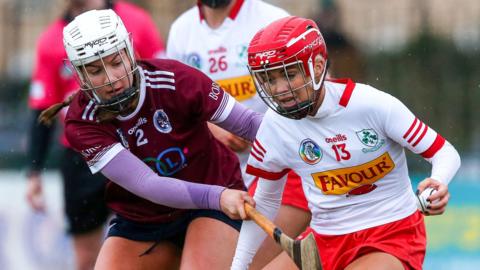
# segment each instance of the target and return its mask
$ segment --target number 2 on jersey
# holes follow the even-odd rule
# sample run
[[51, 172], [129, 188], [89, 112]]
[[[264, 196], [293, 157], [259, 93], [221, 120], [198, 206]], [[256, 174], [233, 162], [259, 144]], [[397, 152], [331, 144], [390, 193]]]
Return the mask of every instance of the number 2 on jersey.
[[336, 144], [332, 145], [332, 149], [334, 150], [336, 156], [336, 160], [338, 161], [345, 160], [349, 160], [351, 157], [350, 151], [346, 150], [346, 144], [344, 143], [340, 143], [342, 144]]
[[142, 129], [137, 129], [135, 133], [135, 134], [137, 138], [137, 142], [136, 140], [137, 146], [140, 146], [148, 143], [148, 139], [144, 137], [144, 133]]

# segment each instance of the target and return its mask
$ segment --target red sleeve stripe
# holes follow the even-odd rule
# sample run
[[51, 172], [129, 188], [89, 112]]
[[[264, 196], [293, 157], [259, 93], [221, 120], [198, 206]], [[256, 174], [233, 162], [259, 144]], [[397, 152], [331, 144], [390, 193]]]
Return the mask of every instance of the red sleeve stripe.
[[445, 143], [445, 139], [440, 135], [438, 133], [436, 138], [432, 144], [427, 150], [420, 154], [425, 158], [430, 158], [434, 156], [443, 146]]
[[346, 87], [343, 93], [339, 102], [340, 105], [344, 107], [348, 107], [347, 106], [352, 94], [355, 87], [355, 83], [349, 79], [348, 79], [346, 83]]
[[259, 149], [261, 149], [263, 153], [266, 153], [267, 152], [257, 139], [255, 139], [254, 142], [253, 146], [254, 144], [254, 146], [257, 145]]
[[425, 123], [423, 129], [423, 130], [420, 136], [419, 137], [412, 146], [414, 147], [418, 145], [419, 142], [423, 139], [427, 132], [428, 128], [428, 127]]
[[251, 150], [250, 155], [256, 159], [257, 161], [262, 162], [263, 162], [263, 157], [260, 157], [256, 155], [252, 148], [252, 152]]
[[418, 118], [415, 118], [413, 122], [407, 131], [403, 136], [404, 139], [408, 138], [407, 137], [413, 129], [415, 126], [418, 120]]
[[269, 180], [278, 180], [280, 179], [290, 171], [289, 167], [285, 169], [280, 172], [268, 172], [258, 168], [254, 167], [249, 164], [247, 164], [246, 173], [253, 175]]
[[255, 141], [252, 145], [252, 148], [251, 153], [255, 152], [255, 153], [263, 158], [264, 156], [264, 152], [260, 151], [258, 148], [258, 146], [256, 146]]
[[415, 128], [415, 131], [408, 141], [408, 143], [411, 143], [413, 140], [417, 135], [423, 126], [424, 125], [423, 122], [419, 121], [419, 125], [418, 123], [416, 130]]

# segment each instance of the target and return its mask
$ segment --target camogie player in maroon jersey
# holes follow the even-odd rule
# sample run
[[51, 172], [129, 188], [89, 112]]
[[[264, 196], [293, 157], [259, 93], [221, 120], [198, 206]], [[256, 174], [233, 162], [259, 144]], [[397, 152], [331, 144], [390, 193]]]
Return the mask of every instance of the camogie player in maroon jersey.
[[130, 37], [121, 20], [112, 10], [93, 10], [80, 15], [64, 28], [64, 44], [69, 60], [76, 71], [81, 87], [80, 91], [63, 103], [45, 112], [49, 115], [65, 105], [70, 105], [65, 121], [66, 136], [73, 148], [82, 154], [92, 173], [101, 173], [109, 179], [106, 190], [106, 203], [116, 214], [109, 227], [108, 236], [103, 245], [96, 263], [96, 269], [177, 269], [227, 269], [231, 263], [241, 223], [238, 219], [246, 217], [243, 207], [244, 202], [255, 204], [245, 191], [236, 155], [214, 138], [207, 127], [207, 122], [213, 122], [235, 134], [251, 141], [254, 137], [261, 121], [261, 115], [247, 109], [233, 99], [208, 77], [195, 69], [176, 61], [163, 59], [135, 60]]
[[[164, 43], [160, 36], [150, 15], [144, 10], [129, 2], [121, 0], [66, 0], [62, 3], [65, 7], [63, 16], [57, 18], [41, 33], [36, 45], [36, 53], [28, 102], [32, 117], [28, 133], [29, 141], [27, 149], [28, 153], [28, 169], [25, 193], [27, 201], [33, 210], [40, 212], [46, 211], [42, 172], [44, 169], [55, 127], [38, 124], [36, 120], [41, 111], [52, 105], [62, 101], [73, 93], [78, 90], [79, 86], [70, 68], [63, 62], [67, 57], [63, 42], [62, 33], [63, 29], [75, 16], [92, 9], [113, 9], [125, 23], [125, 27], [131, 34], [134, 40], [135, 53], [142, 58], [158, 58], [164, 54]], [[93, 268], [104, 237], [105, 224], [111, 214], [104, 200], [106, 178], [100, 174], [93, 175], [84, 162], [82, 156], [73, 150], [65, 138], [63, 122], [66, 110], [59, 115], [60, 129], [58, 158], [63, 194], [63, 201], [67, 232], [72, 238], [75, 266], [75, 270], [89, 270]]]

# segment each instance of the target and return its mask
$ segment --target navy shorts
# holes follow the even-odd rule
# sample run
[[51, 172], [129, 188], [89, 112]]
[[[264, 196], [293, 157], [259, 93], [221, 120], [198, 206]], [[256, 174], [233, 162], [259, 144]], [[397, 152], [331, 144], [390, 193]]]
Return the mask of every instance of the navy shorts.
[[242, 220], [232, 220], [221, 211], [213, 210], [207, 210], [199, 209], [197, 210], [189, 210], [186, 214], [174, 221], [166, 223], [152, 224], [144, 224], [132, 221], [117, 215], [110, 223], [108, 233], [108, 237], [112, 236], [116, 236], [132, 240], [139, 241], [154, 242], [156, 243], [166, 241], [173, 243], [179, 248], [183, 248], [186, 233], [188, 226], [194, 219], [202, 217], [209, 217], [223, 222], [234, 228], [235, 230], [240, 231]]
[[101, 227], [105, 224], [110, 213], [105, 201], [104, 196], [106, 185], [106, 178], [100, 173], [93, 175], [81, 155], [71, 149], [65, 148], [60, 166], [62, 176], [64, 192], [65, 210], [68, 223], [68, 232], [74, 235], [78, 235], [88, 233]]

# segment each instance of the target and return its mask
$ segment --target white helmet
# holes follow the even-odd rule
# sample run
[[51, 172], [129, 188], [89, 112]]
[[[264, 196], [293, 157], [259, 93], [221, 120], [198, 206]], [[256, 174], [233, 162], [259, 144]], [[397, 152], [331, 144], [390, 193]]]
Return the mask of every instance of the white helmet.
[[[82, 89], [87, 92], [92, 100], [100, 107], [113, 112], [121, 112], [128, 104], [130, 99], [138, 93], [138, 78], [134, 78], [131, 74], [137, 74], [137, 67], [134, 55], [134, 52], [130, 36], [119, 16], [111, 9], [104, 10], [94, 10], [88, 11], [79, 15], [63, 29], [64, 46], [69, 60], [75, 69]], [[95, 91], [107, 85], [113, 87], [113, 83], [125, 77], [114, 80], [107, 79], [109, 82], [100, 86], [93, 86], [85, 70], [85, 65], [98, 60], [103, 62], [103, 58], [115, 53], [120, 53], [124, 48], [131, 64], [131, 70], [126, 70], [126, 76], [130, 79], [131, 76], [136, 83], [130, 81], [130, 87], [117, 96], [108, 100], [102, 99]], [[124, 64], [125, 59], [121, 58]], [[126, 64], [122, 65], [126, 68]]]

